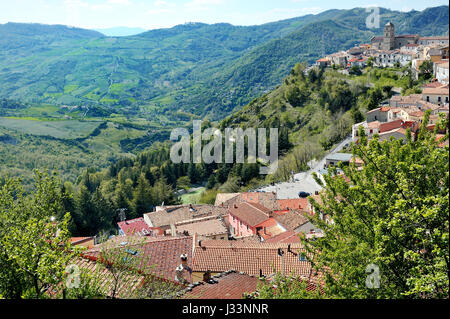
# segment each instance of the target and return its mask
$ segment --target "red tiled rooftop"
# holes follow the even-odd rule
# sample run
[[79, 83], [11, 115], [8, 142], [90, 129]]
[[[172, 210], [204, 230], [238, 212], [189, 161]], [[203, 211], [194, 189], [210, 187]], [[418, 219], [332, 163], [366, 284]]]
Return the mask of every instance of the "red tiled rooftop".
[[299, 198], [297, 199], [281, 199], [277, 200], [280, 206], [280, 209], [283, 210], [290, 209], [295, 210], [306, 209], [308, 202], [307, 198]]
[[151, 234], [152, 230], [144, 220], [145, 219], [141, 217], [131, 220], [119, 222], [117, 223], [119, 227], [124, 233], [126, 235], [131, 235], [135, 234], [141, 236], [146, 236]]
[[203, 282], [196, 286], [189, 292], [182, 296], [182, 299], [242, 299], [245, 293], [252, 293], [256, 291], [258, 286], [259, 281], [258, 277], [233, 272], [221, 274], [219, 278], [214, 278], [219, 283], [211, 284]]
[[[308, 221], [303, 212], [297, 211], [289, 211], [288, 213], [281, 215], [277, 215], [274, 217], [278, 223], [284, 227], [284, 229], [289, 230], [294, 230], [299, 227], [307, 223]], [[305, 205], [305, 210], [307, 209]]]
[[381, 133], [385, 132], [390, 131], [396, 128], [402, 127], [403, 121], [404, 120], [398, 119], [400, 120], [395, 120], [393, 121], [380, 124], [379, 128], [379, 132]]
[[300, 242], [300, 238], [298, 234], [296, 234], [293, 230], [289, 230], [287, 231], [282, 233], [276, 236], [269, 238], [266, 241], [265, 239], [265, 243], [298, 243]]
[[222, 272], [228, 270], [234, 270], [258, 277], [261, 269], [263, 275], [268, 275], [278, 271], [283, 271], [281, 258], [278, 254], [278, 248], [282, 248], [284, 252], [283, 260], [284, 264], [284, 273], [289, 275], [292, 271], [296, 275], [309, 276], [311, 271], [311, 266], [309, 262], [305, 261], [300, 261], [298, 253], [304, 251], [302, 244], [298, 243], [289, 244], [293, 253], [288, 252], [288, 244], [282, 243], [261, 243], [211, 240], [212, 241], [202, 241], [200, 248], [197, 244], [195, 248], [193, 264], [193, 270], [199, 272], [210, 270], [212, 272]]
[[244, 202], [235, 204], [229, 208], [230, 214], [234, 216], [248, 225], [253, 227], [260, 224], [269, 219], [270, 210], [263, 206], [259, 204], [255, 203], [248, 203]]
[[97, 245], [84, 253], [84, 256], [96, 259], [100, 257], [102, 246], [105, 249], [112, 249], [121, 247], [135, 249], [139, 251], [138, 257], [146, 261], [146, 266], [152, 265], [151, 273], [156, 276], [170, 280], [174, 280], [176, 274], [175, 269], [180, 265], [180, 255], [185, 254], [188, 256], [188, 265], [191, 266], [192, 262], [193, 237], [189, 236], [175, 237], [140, 237], [135, 241], [129, 238], [137, 238], [137, 236], [130, 237], [128, 236], [117, 236], [103, 244]]

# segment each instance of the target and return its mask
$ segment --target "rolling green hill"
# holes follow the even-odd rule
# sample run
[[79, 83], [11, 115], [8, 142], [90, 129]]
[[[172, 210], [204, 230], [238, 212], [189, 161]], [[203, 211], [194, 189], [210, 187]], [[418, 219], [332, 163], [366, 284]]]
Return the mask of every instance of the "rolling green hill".
[[[200, 23], [191, 23], [167, 29], [153, 30], [135, 36], [123, 37], [105, 37], [98, 32], [58, 26], [12, 24], [0, 25], [1, 44], [4, 49], [0, 51], [0, 96], [27, 102], [63, 105], [93, 105], [111, 108], [122, 114], [142, 114], [146, 117], [163, 121], [168, 116], [172, 119], [187, 118], [207, 115], [213, 119], [220, 119], [241, 107], [262, 93], [271, 89], [285, 77], [297, 61], [312, 62], [323, 54], [348, 48], [359, 42], [368, 42], [371, 36], [381, 34], [382, 30], [367, 29], [365, 23], [368, 14], [362, 7], [350, 10], [331, 10], [321, 13], [257, 26], [241, 27], [223, 23], [211, 25]], [[418, 33], [422, 35], [438, 35], [448, 33], [448, 5], [420, 11], [400, 12], [381, 9], [381, 26], [390, 19], [396, 26], [397, 33]]]

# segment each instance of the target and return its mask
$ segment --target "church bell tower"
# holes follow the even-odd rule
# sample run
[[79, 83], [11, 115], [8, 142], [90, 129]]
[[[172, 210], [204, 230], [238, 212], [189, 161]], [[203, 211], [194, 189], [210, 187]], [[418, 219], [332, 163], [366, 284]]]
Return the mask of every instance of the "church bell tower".
[[395, 47], [395, 29], [394, 25], [390, 22], [389, 22], [385, 25], [384, 30], [384, 35], [383, 39], [382, 48], [384, 50], [393, 50]]

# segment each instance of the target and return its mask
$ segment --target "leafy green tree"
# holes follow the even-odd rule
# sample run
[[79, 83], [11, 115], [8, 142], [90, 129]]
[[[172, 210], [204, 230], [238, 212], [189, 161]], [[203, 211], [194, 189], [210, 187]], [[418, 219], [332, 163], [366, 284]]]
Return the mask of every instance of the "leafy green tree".
[[419, 78], [424, 81], [425, 80], [430, 80], [433, 74], [433, 64], [430, 60], [426, 60], [420, 65], [419, 70]]
[[35, 191], [25, 197], [23, 187], [19, 180], [6, 179], [0, 190], [0, 294], [8, 298], [44, 298], [49, 288], [58, 284], [65, 279], [65, 267], [74, 253], [71, 247], [68, 226], [70, 218], [69, 213], [63, 215], [62, 219], [58, 220], [55, 216], [60, 216], [63, 205], [63, 199], [64, 195], [61, 191], [61, 185], [55, 174], [51, 176], [47, 173], [36, 172]]
[[367, 110], [371, 110], [379, 107], [379, 105], [382, 101], [384, 97], [384, 96], [381, 89], [378, 87], [368, 90]]
[[[350, 182], [345, 181], [332, 167], [330, 174], [324, 177], [325, 183], [316, 177], [316, 181], [326, 189], [321, 196], [322, 203], [312, 200], [317, 213], [311, 220], [318, 227], [324, 231], [325, 237], [314, 240], [304, 240], [306, 248], [313, 257], [310, 259], [316, 269], [325, 273], [326, 279], [325, 291], [328, 296], [342, 298], [448, 298], [449, 277], [449, 159], [448, 146], [439, 149], [435, 135], [425, 129], [430, 114], [428, 110], [417, 141], [412, 140], [410, 132], [406, 143], [394, 139], [380, 142], [376, 136], [369, 142], [363, 137], [360, 145], [353, 145], [353, 154], [363, 160], [363, 170], [358, 169], [355, 165], [340, 166]], [[367, 271], [379, 271], [379, 287], [367, 285], [367, 279], [372, 278]], [[448, 128], [448, 118], [443, 125]]]
[[257, 294], [246, 295], [251, 298], [264, 299], [319, 299], [323, 297], [319, 289], [314, 289], [308, 290], [308, 281], [293, 275], [287, 276], [283, 276], [281, 273], [277, 272], [273, 278], [269, 281], [265, 279], [260, 283], [258, 287]]
[[177, 188], [186, 189], [186, 190], [190, 188], [191, 185], [190, 180], [188, 176], [183, 176], [177, 179]]
[[148, 213], [151, 209], [153, 200], [150, 185], [144, 175], [145, 174], [141, 174], [138, 180], [138, 185], [135, 190], [133, 194], [132, 209], [133, 207], [133, 215], [129, 218], [136, 218], [141, 216], [146, 213]]

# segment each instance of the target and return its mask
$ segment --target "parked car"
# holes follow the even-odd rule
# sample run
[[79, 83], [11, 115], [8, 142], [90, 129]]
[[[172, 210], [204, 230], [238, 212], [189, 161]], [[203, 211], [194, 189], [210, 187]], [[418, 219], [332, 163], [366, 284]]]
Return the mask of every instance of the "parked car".
[[302, 191], [301, 190], [298, 194], [300, 198], [306, 198], [311, 195], [310, 193]]

